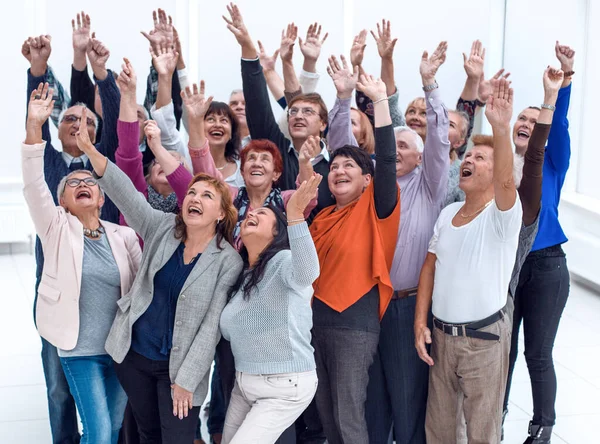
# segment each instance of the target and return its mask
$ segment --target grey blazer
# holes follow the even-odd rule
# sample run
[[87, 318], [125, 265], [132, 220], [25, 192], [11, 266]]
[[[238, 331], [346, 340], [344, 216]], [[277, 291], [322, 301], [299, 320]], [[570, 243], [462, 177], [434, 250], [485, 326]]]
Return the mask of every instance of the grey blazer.
[[[170, 377], [172, 382], [193, 393], [193, 406], [200, 406], [207, 395], [210, 368], [215, 355], [215, 348], [220, 336], [219, 323], [221, 313], [226, 303], [228, 290], [234, 283], [242, 269], [242, 260], [234, 248], [224, 240], [220, 243], [223, 249], [217, 248], [216, 235], [201, 256], [184, 284], [177, 303], [169, 368]], [[129, 225], [142, 237], [144, 244], [141, 264], [130, 291], [118, 301], [119, 308], [105, 345], [106, 351], [118, 364], [123, 361], [131, 346], [132, 326], [147, 309], [152, 301], [154, 276], [165, 264], [177, 249], [181, 241], [175, 238], [175, 215], [152, 209], [142, 194], [137, 191], [127, 176], [109, 160], [104, 176], [98, 180], [102, 188], [120, 210]]]

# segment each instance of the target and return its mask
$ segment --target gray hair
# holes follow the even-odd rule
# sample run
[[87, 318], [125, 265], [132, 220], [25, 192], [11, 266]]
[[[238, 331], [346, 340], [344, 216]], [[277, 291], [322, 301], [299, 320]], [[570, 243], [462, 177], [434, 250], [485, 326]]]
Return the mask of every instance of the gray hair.
[[[470, 124], [470, 119], [468, 115], [465, 111], [459, 110], [450, 110], [449, 113], [453, 113], [461, 117], [462, 118], [464, 123], [462, 132], [461, 133], [461, 138], [465, 139], [463, 146], [468, 142], [467, 137]], [[462, 148], [462, 145], [461, 147], [458, 148]]]
[[[59, 115], [58, 120], [58, 124], [60, 125], [67, 111], [71, 108], [75, 106], [81, 106], [87, 109], [90, 114], [89, 116], [90, 118], [91, 116], [94, 121], [95, 127], [97, 131], [98, 127], [98, 118], [94, 112], [88, 108], [86, 104], [82, 102], [78, 102], [64, 109], [63, 109]], [[87, 122], [86, 125], [87, 127]]]
[[[91, 177], [94, 177], [91, 171], [84, 169], [80, 169], [71, 172], [62, 178], [57, 188], [57, 196], [59, 200], [63, 197], [66, 186], [66, 182], [72, 176], [79, 173], [87, 174]], [[98, 186], [102, 198], [105, 198], [105, 194], [99, 183]], [[99, 210], [99, 218], [101, 215], [101, 207]]]
[[424, 144], [422, 139], [418, 134], [418, 133], [411, 128], [407, 126], [398, 126], [394, 128], [394, 133], [396, 138], [403, 132], [408, 132], [412, 134], [415, 142], [416, 148], [419, 153], [422, 153], [424, 149]]
[[239, 94], [239, 93], [243, 94], [243, 90], [241, 89], [235, 89], [231, 92], [230, 97], [235, 94]]

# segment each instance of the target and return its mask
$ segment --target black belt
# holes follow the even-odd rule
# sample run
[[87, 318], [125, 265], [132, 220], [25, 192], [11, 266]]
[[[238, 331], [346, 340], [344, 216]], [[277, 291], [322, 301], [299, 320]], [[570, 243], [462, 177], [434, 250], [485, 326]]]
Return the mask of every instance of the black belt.
[[490, 325], [491, 325], [504, 317], [504, 312], [501, 310], [486, 318], [472, 323], [462, 324], [445, 323], [435, 318], [433, 320], [435, 327], [441, 330], [445, 333], [452, 336], [463, 336], [476, 338], [486, 340], [499, 340], [499, 336], [493, 333], [477, 331]]
[[416, 287], [404, 290], [393, 291], [392, 299], [403, 299], [409, 297], [418, 295], [417, 294], [417, 287]]

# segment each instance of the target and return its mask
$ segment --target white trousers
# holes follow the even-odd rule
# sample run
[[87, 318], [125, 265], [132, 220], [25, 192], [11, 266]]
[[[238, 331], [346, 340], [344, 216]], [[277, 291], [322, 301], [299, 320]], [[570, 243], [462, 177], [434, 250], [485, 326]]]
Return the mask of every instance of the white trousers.
[[274, 444], [279, 437], [303, 412], [311, 402], [316, 392], [318, 382], [316, 370], [308, 372], [264, 375], [255, 375], [246, 373], [236, 372], [236, 379], [226, 416], [223, 434], [223, 444]]

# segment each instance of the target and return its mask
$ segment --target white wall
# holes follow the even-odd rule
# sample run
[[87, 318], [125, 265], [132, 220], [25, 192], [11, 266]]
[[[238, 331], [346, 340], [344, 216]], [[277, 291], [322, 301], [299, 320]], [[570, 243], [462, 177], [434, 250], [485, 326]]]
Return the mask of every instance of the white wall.
[[[329, 106], [333, 104], [335, 90], [325, 71], [327, 55], [348, 53], [353, 37], [362, 29], [376, 29], [376, 23], [384, 17], [392, 20], [392, 31], [399, 39], [396, 49], [395, 67], [402, 108], [415, 97], [421, 95], [418, 67], [422, 50], [433, 51], [441, 39], [449, 42], [448, 58], [438, 75], [442, 96], [448, 107], [453, 108], [463, 86], [462, 52], [469, 52], [472, 40], [479, 38], [486, 47], [486, 73], [491, 74], [503, 66], [512, 73], [516, 104], [515, 114], [527, 105], [539, 105], [543, 97], [541, 79], [544, 68], [550, 64], [556, 65], [553, 46], [557, 39], [576, 48], [577, 53], [570, 118], [573, 155], [561, 209], [561, 220], [571, 240], [566, 246], [572, 270], [600, 283], [591, 265], [600, 252], [600, 196], [600, 175], [595, 171], [600, 163], [600, 150], [596, 149], [597, 105], [600, 101], [600, 92], [596, 80], [600, 75], [600, 4], [593, 0], [574, 0], [568, 3], [558, 0], [431, 0], [427, 2], [391, 2], [387, 0], [306, 0], [300, 4], [268, 0], [240, 0], [239, 4], [253, 38], [262, 41], [270, 53], [279, 45], [281, 31], [288, 22], [295, 21], [303, 36], [309, 23], [319, 20], [330, 35], [324, 46], [318, 69], [322, 75], [319, 89]], [[85, 9], [92, 17], [92, 28], [111, 50], [110, 67], [118, 72], [123, 55], [129, 57], [138, 73], [138, 100], [142, 103], [149, 66], [148, 46], [140, 31], [152, 29], [151, 10], [161, 5], [172, 16], [183, 40], [184, 54], [192, 80], [205, 79], [209, 93], [217, 100], [226, 101], [231, 90], [241, 86], [239, 58], [240, 49], [220, 16], [226, 13], [224, 0], [200, 3], [195, 0], [150, 0], [143, 3], [107, 0], [103, 2], [86, 2]], [[19, 53], [21, 43], [27, 36], [48, 33], [53, 36], [53, 52], [50, 62], [62, 84], [68, 88], [72, 58], [70, 21], [83, 5], [66, 1], [27, 0], [11, 3], [10, 17], [0, 29], [0, 36], [9, 55], [6, 59], [10, 68], [1, 70], [0, 84], [5, 85], [5, 111], [0, 127], [5, 147], [3, 160], [0, 164], [0, 204], [21, 203], [19, 143], [24, 137], [26, 71], [28, 64]], [[369, 34], [364, 65], [368, 72], [378, 74], [380, 65], [374, 41]], [[300, 69], [301, 55], [297, 47], [295, 57], [296, 65]], [[489, 130], [484, 121], [483, 131]]]

